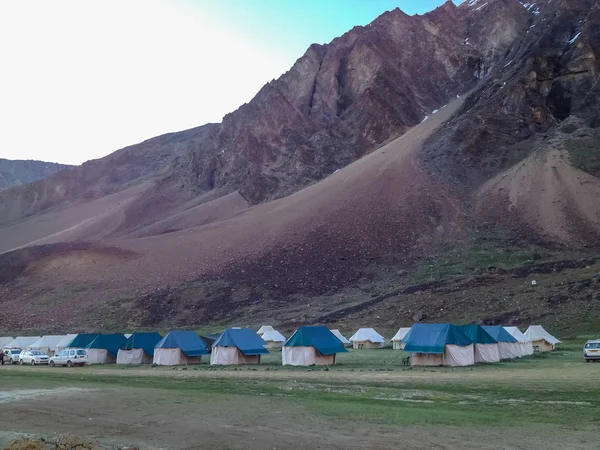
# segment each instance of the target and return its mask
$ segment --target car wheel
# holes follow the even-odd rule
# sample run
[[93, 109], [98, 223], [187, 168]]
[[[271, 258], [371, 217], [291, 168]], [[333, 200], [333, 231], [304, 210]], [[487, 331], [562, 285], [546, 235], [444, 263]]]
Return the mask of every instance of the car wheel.
[[51, 367], [55, 367], [55, 362], [54, 361], [50, 361], [49, 364]]
[[67, 361], [67, 367], [69, 367], [69, 368], [73, 366], [71, 365], [73, 365], [71, 361]]
[[31, 365], [34, 366], [35, 365], [35, 361], [33, 358], [31, 361]]
[[25, 364], [24, 363], [22, 359], [20, 360], [19, 361], [20, 366], [21, 365]]

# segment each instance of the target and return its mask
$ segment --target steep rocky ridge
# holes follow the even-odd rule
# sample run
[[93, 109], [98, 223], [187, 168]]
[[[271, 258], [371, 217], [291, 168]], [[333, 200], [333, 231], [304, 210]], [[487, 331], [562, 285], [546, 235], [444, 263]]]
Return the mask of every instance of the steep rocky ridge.
[[33, 182], [50, 176], [60, 171], [72, 167], [68, 165], [30, 160], [10, 160], [0, 158], [0, 191], [14, 186], [18, 186]]

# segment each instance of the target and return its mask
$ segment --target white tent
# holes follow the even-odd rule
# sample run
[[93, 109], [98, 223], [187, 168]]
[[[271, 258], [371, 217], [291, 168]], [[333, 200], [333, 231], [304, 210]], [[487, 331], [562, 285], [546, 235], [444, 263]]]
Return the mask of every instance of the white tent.
[[380, 348], [384, 346], [385, 341], [383, 337], [372, 328], [361, 328], [348, 340], [353, 343], [353, 348], [357, 349], [370, 348]]
[[400, 328], [396, 334], [391, 340], [393, 345], [393, 349], [404, 349], [405, 344], [401, 342], [405, 337], [411, 329], [410, 327], [403, 327], [405, 328]]
[[4, 348], [9, 344], [14, 341], [14, 337], [8, 336], [6, 337], [0, 337], [0, 349]]
[[56, 344], [56, 352], [66, 349], [69, 344], [77, 337], [77, 334], [66, 334], [61, 340], [61, 341]]
[[329, 330], [343, 343], [341, 344], [347, 345], [351, 344], [349, 340], [341, 334], [341, 332], [337, 329], [333, 329], [335, 330]]
[[522, 356], [533, 355], [533, 346], [530, 340], [516, 327], [505, 327], [503, 328], [517, 340], [520, 347], [521, 353]]
[[556, 344], [561, 343], [562, 342], [550, 334], [540, 325], [531, 325], [527, 330], [524, 335], [531, 341], [534, 348], [537, 347], [540, 352], [545, 352], [554, 350]]
[[27, 347], [29, 349], [38, 349], [45, 353], [49, 356], [53, 356], [57, 349], [57, 345], [63, 340], [65, 336], [61, 335], [47, 335], [42, 337], [38, 340]]
[[257, 333], [260, 337], [261, 336], [270, 331], [276, 331], [272, 326], [266, 325], [264, 325], [260, 327]]
[[267, 343], [265, 347], [268, 348], [282, 347], [286, 339], [282, 334], [275, 330], [271, 330], [266, 332], [261, 336], [263, 340]]
[[31, 344], [35, 342], [41, 338], [40, 336], [21, 336], [16, 338], [11, 342], [6, 345], [5, 348], [21, 349], [25, 349]]

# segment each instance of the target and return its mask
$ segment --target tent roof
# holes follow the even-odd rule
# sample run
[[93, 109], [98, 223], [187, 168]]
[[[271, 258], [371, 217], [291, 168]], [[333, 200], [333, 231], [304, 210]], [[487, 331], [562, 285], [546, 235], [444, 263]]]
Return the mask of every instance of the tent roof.
[[539, 340], [545, 340], [549, 343], [553, 345], [557, 344], [562, 342], [556, 338], [549, 333], [540, 325], [531, 325], [526, 331], [524, 335], [532, 341]]
[[347, 352], [340, 340], [327, 328], [324, 326], [304, 326], [297, 329], [294, 334], [290, 337], [284, 345], [286, 347], [298, 347], [302, 346], [309, 347], [313, 347], [325, 356], [343, 352]]
[[270, 354], [264, 347], [266, 343], [254, 330], [246, 328], [231, 328], [225, 330], [218, 339], [214, 342], [213, 347], [236, 347], [245, 355]]
[[473, 343], [478, 344], [496, 344], [498, 341], [491, 335], [481, 326], [476, 324], [470, 324], [466, 325], [462, 325], [458, 326], [459, 330], [470, 339]]
[[407, 352], [416, 353], [443, 354], [446, 345], [456, 345], [465, 347], [472, 344], [472, 340], [466, 336], [455, 326], [451, 324], [427, 324], [417, 323], [412, 326], [410, 332], [405, 338], [406, 345], [404, 350]]
[[[99, 334], [90, 342], [83, 348], [90, 349], [102, 349], [106, 350], [114, 357], [116, 357], [120, 348], [124, 345], [127, 340], [123, 334]], [[71, 343], [70, 347], [75, 347]]]
[[176, 330], [174, 331], [170, 331], [161, 341], [156, 344], [155, 348], [179, 348], [185, 354], [190, 357], [205, 355], [210, 353], [209, 352], [206, 344], [195, 331]]
[[402, 341], [409, 332], [410, 332], [411, 328], [409, 327], [403, 327], [402, 329], [401, 327], [391, 340], [392, 341]]
[[156, 332], [137, 332], [130, 335], [125, 342], [121, 345], [121, 349], [126, 350], [139, 349], [141, 348], [147, 355], [154, 356], [154, 348], [162, 338], [160, 334]]
[[519, 342], [523, 343], [527, 342], [531, 341], [520, 331], [518, 327], [504, 327], [505, 330]]
[[264, 325], [260, 327], [257, 333], [260, 335], [261, 335], [269, 331], [275, 331], [275, 330], [272, 326], [268, 325]]
[[350, 344], [350, 341], [344, 336], [341, 333], [338, 329], [333, 329], [335, 330], [330, 330], [342, 343], [343, 344]]
[[91, 334], [87, 333], [79, 334], [68, 344], [64, 347], [71, 348], [85, 348], [100, 334], [94, 333]]
[[48, 347], [50, 350], [55, 351], [58, 343], [59, 343], [64, 339], [64, 335], [59, 336], [57, 335], [47, 335], [43, 336], [35, 342], [29, 345], [28, 348], [37, 348]]
[[358, 342], [365, 341], [370, 341], [374, 343], [384, 343], [384, 338], [372, 328], [361, 328], [349, 339], [351, 342], [358, 341]]
[[499, 324], [495, 326], [483, 326], [482, 328], [494, 338], [498, 342], [519, 342]]
[[262, 335], [262, 339], [265, 341], [278, 342], [285, 342], [286, 338], [280, 333], [276, 330], [270, 330], [272, 331], [268, 331]]
[[14, 341], [14, 337], [8, 336], [4, 337], [0, 337], [0, 348], [2, 348]]
[[5, 348], [11, 348], [24, 349], [31, 344], [35, 342], [41, 338], [40, 336], [20, 336], [18, 337], [17, 337], [11, 342], [5, 345]]
[[71, 342], [79, 335], [75, 334], [68, 334], [63, 337], [63, 339], [57, 344], [57, 348], [63, 348], [68, 347]]

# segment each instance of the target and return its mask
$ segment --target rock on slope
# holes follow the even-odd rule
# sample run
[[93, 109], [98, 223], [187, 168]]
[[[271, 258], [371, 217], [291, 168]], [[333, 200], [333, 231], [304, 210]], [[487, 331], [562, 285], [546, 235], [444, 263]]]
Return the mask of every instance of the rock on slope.
[[41, 179], [46, 178], [60, 171], [72, 167], [67, 165], [39, 161], [27, 160], [10, 160], [0, 158], [0, 190], [6, 189], [12, 187], [34, 182]]

